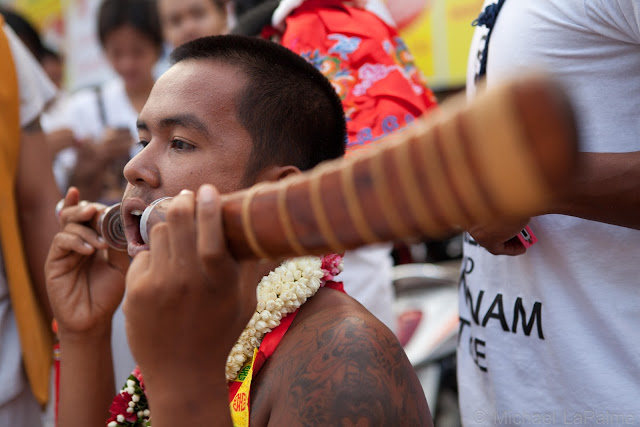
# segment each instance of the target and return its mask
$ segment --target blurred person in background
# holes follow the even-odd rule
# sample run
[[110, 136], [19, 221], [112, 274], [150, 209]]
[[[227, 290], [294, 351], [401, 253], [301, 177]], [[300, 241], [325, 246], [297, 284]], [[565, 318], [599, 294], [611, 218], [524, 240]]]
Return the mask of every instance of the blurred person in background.
[[[43, 45], [43, 47], [40, 63], [43, 69], [58, 90], [56, 98], [47, 107], [41, 116], [41, 124], [43, 129], [56, 129], [51, 131], [46, 132], [47, 144], [51, 152], [51, 156], [55, 163], [58, 153], [67, 148], [73, 147], [79, 143], [75, 137], [72, 130], [64, 125], [64, 112], [69, 99], [69, 95], [64, 87], [64, 59], [62, 55]], [[56, 124], [59, 118], [63, 120], [62, 125]], [[60, 188], [61, 192], [66, 189]]]
[[[118, 76], [96, 88], [87, 88], [71, 96], [61, 114], [55, 120], [58, 129], [70, 129], [79, 142], [72, 148], [63, 150], [58, 157], [55, 168], [59, 186], [64, 190], [72, 185], [78, 188], [83, 199], [110, 204], [120, 201], [126, 184], [123, 174], [124, 165], [140, 149], [136, 124], [138, 115], [148, 97], [154, 82], [153, 72], [154, 66], [162, 53], [163, 41], [154, 0], [104, 0], [99, 7], [97, 24], [99, 38], [106, 57]], [[123, 313], [118, 309], [114, 317], [112, 343], [115, 372], [118, 378], [126, 377], [135, 366], [126, 338]]]
[[45, 46], [43, 46], [42, 54], [40, 59], [40, 63], [43, 69], [54, 85], [59, 89], [63, 88], [64, 74], [64, 58], [61, 54]]
[[0, 6], [0, 12], [4, 17], [6, 23], [29, 50], [35, 59], [37, 59], [46, 74], [59, 90], [54, 99], [49, 101], [40, 117], [40, 122], [43, 129], [56, 129], [45, 133], [48, 146], [53, 160], [61, 150], [75, 145], [76, 141], [72, 131], [68, 127], [56, 125], [56, 119], [63, 110], [67, 98], [66, 94], [62, 91], [63, 69], [62, 57], [48, 47], [44, 46], [36, 28], [32, 25], [26, 17], [14, 10]]
[[227, 34], [229, 27], [229, 19], [228, 2], [224, 0], [158, 0], [157, 3], [159, 16], [165, 40], [175, 48], [189, 41], [205, 36]]
[[148, 97], [155, 80], [153, 72], [154, 66], [162, 54], [162, 37], [156, 11], [155, 0], [104, 0], [99, 7], [97, 23], [99, 39], [106, 57], [118, 77], [99, 86], [80, 91], [71, 97], [63, 111], [54, 121], [54, 125], [46, 130], [70, 129], [78, 143], [74, 146], [61, 152], [56, 161], [55, 168], [56, 178], [60, 187], [63, 191], [72, 185], [78, 187], [85, 199], [110, 204], [120, 200], [125, 184], [122, 172], [124, 165], [137, 151], [137, 133], [135, 125], [138, 114]]
[[[396, 30], [394, 21], [383, 3], [377, 0], [364, 0], [354, 4], [340, 0], [235, 0], [234, 7], [238, 20], [233, 33], [267, 38], [279, 43], [300, 55], [322, 72], [330, 81], [341, 99], [347, 120], [347, 156], [377, 144], [382, 137], [405, 128], [416, 118], [436, 107], [437, 102], [404, 42]], [[345, 283], [345, 290], [390, 328], [396, 330], [393, 308], [394, 292], [392, 284], [392, 269], [391, 244], [379, 244], [345, 252], [345, 271], [339, 278]]]
[[44, 149], [46, 142], [39, 123], [39, 117], [45, 106], [55, 96], [55, 88], [42, 70], [34, 57], [0, 16], [0, 162], [3, 166], [0, 171], [0, 385], [0, 426], [41, 426], [40, 408], [46, 404], [48, 399], [52, 346], [52, 335], [50, 331], [51, 314], [44, 286], [44, 261], [47, 249], [58, 226], [53, 210], [60, 196], [51, 173], [49, 151]]

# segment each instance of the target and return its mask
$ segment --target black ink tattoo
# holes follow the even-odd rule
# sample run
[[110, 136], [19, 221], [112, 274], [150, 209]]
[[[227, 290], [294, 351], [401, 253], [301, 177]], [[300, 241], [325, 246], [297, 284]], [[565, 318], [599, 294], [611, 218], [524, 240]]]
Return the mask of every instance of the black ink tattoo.
[[315, 426], [338, 425], [342, 426], [431, 425], [429, 410], [421, 387], [401, 346], [390, 331], [367, 319], [358, 316], [330, 317], [330, 315], [318, 315], [303, 324], [295, 335], [303, 338], [283, 346], [275, 359], [267, 362], [269, 373], [263, 378], [258, 377], [257, 386], [266, 392], [256, 394], [252, 388], [252, 423], [254, 423], [253, 410], [262, 411], [267, 406], [274, 408], [270, 415], [273, 424]]

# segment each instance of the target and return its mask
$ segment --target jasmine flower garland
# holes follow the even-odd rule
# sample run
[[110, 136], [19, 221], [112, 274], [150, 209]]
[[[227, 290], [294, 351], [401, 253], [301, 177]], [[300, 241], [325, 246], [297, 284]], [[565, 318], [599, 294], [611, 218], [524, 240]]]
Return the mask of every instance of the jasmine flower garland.
[[338, 255], [330, 255], [322, 259], [317, 257], [300, 257], [285, 261], [261, 280], [257, 288], [257, 306], [254, 314], [228, 356], [225, 373], [227, 381], [235, 380], [238, 372], [252, 356], [255, 348], [259, 347], [264, 335], [279, 325], [282, 318], [298, 309], [310, 297], [314, 295], [321, 286], [342, 270], [342, 257]]
[[[282, 319], [295, 311], [312, 296], [328, 281], [330, 281], [343, 270], [342, 256], [334, 254], [322, 257], [301, 257], [288, 260], [267, 275], [263, 277], [257, 287], [257, 306], [254, 314], [228, 356], [225, 371], [227, 381], [233, 381], [237, 376], [238, 372], [253, 355], [254, 348], [258, 348], [265, 335], [279, 325]], [[150, 413], [144, 389], [144, 384], [140, 371], [136, 368], [119, 394], [114, 400], [110, 409], [112, 416], [107, 422], [107, 427], [128, 426], [150, 426]]]

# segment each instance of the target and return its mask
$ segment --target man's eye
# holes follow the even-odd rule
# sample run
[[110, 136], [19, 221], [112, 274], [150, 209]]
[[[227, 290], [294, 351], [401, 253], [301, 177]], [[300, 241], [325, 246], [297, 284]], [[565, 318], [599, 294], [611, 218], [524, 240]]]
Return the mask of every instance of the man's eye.
[[181, 140], [175, 139], [171, 141], [171, 148], [181, 151], [191, 150], [194, 149], [194, 146], [188, 143]]
[[146, 147], [149, 143], [149, 142], [144, 140], [140, 140], [138, 143], [141, 148], [142, 149]]

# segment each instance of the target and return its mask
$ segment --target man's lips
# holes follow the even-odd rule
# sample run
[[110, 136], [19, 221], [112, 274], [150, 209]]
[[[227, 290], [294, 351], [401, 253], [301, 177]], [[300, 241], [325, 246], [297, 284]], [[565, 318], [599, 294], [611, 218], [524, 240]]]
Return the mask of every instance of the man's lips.
[[121, 213], [122, 214], [125, 234], [128, 244], [128, 251], [130, 256], [134, 256], [141, 251], [149, 249], [143, 240], [140, 233], [140, 218], [144, 210], [149, 205], [142, 200], [137, 198], [130, 198], [123, 201]]

